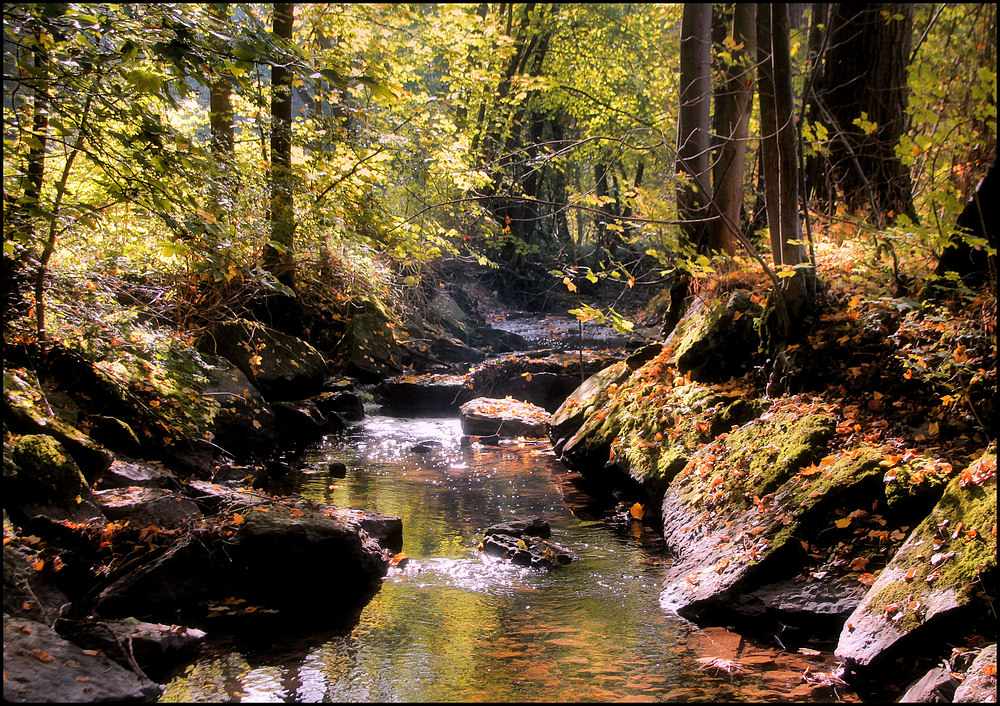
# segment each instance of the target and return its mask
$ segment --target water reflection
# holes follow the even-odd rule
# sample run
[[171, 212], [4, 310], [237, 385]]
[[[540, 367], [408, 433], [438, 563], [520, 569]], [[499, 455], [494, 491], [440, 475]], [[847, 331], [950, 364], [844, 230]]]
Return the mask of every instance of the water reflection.
[[[463, 445], [457, 419], [402, 419], [372, 417], [345, 435], [328, 438], [303, 454], [297, 490], [313, 500], [402, 516], [404, 525], [404, 549], [410, 563], [391, 571], [353, 629], [276, 644], [218, 644], [169, 685], [162, 701], [377, 701], [834, 700], [835, 692], [806, 685], [802, 672], [830, 670], [830, 656], [789, 654], [752, 645], [725, 630], [701, 630], [660, 610], [658, 596], [663, 564], [660, 541], [652, 532], [569, 511], [582, 499], [545, 444]], [[578, 561], [549, 572], [509, 566], [474, 551], [486, 526], [502, 521], [538, 514], [550, 522], [554, 540], [574, 552]], [[731, 674], [712, 665], [711, 659], [738, 661], [748, 672]], [[348, 466], [346, 478], [332, 478], [325, 470], [335, 460]]]

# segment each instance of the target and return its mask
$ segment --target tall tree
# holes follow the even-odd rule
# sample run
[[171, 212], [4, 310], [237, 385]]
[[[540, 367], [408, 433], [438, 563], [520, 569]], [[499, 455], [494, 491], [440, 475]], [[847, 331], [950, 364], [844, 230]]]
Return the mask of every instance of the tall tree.
[[708, 243], [709, 250], [735, 254], [738, 241], [734, 227], [738, 227], [743, 199], [743, 179], [753, 93], [753, 65], [756, 59], [756, 5], [751, 3], [736, 3], [732, 19], [731, 45], [726, 46], [728, 58], [723, 64], [724, 82], [716, 95], [714, 121], [720, 145], [712, 176], [714, 201], [722, 216], [711, 221]]
[[815, 183], [816, 178], [828, 171], [849, 207], [856, 212], [868, 212], [876, 225], [881, 226], [902, 213], [917, 220], [912, 198], [910, 175], [897, 153], [897, 147], [905, 131], [908, 94], [907, 75], [913, 27], [914, 5], [909, 3], [836, 3], [829, 6], [828, 34], [811, 96], [816, 108], [814, 115], [835, 137], [830, 141], [828, 167], [810, 170], [814, 182], [809, 186], [829, 200], [837, 197], [831, 193], [824, 193], [824, 185]]
[[712, 5], [703, 3], [685, 3], [682, 17], [680, 59], [680, 98], [677, 135], [677, 169], [688, 178], [687, 184], [677, 191], [678, 212], [688, 241], [703, 249], [707, 241], [708, 206], [711, 184], [711, 36]]
[[[291, 158], [292, 116], [292, 73], [286, 65], [277, 63], [272, 66], [272, 76], [270, 159], [271, 187], [270, 208], [271, 238], [264, 251], [264, 266], [281, 284], [294, 289], [295, 275], [294, 246], [295, 222], [294, 218]], [[279, 42], [290, 43], [293, 35], [294, 13], [294, 3], [274, 3], [272, 32]]]
[[763, 160], [766, 204], [770, 234], [772, 257], [776, 266], [796, 266], [805, 260], [803, 247], [798, 242], [800, 231], [795, 122], [792, 88], [788, 6], [782, 3], [758, 4], [757, 13], [757, 41], [759, 72], [759, 98], [761, 118], [761, 145]]
[[[232, 87], [229, 79], [224, 76], [220, 76], [211, 84], [209, 112], [212, 150], [219, 158], [228, 159], [232, 157], [235, 143], [234, 116], [232, 101]], [[221, 24], [227, 22], [229, 13], [228, 3], [210, 3], [209, 11], [212, 18]]]

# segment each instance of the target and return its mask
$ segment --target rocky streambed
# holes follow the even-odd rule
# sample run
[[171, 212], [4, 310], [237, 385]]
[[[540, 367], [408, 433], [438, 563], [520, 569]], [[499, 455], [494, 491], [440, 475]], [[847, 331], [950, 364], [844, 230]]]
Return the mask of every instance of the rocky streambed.
[[[853, 362], [840, 337], [783, 346], [767, 380], [757, 381], [760, 307], [744, 292], [693, 310], [664, 344], [627, 348], [618, 353], [511, 350], [531, 346], [511, 332], [494, 336], [442, 304], [437, 323], [457, 336], [397, 342], [378, 308], [363, 308], [336, 345], [325, 351], [255, 322], [221, 324], [197, 350], [169, 341], [153, 353], [98, 360], [56, 347], [30, 369], [14, 362], [4, 373], [5, 463], [5, 699], [34, 701], [54, 681], [66, 687], [65, 701], [156, 697], [156, 674], [185, 659], [202, 635], [183, 624], [206, 616], [279, 620], [321, 604], [330, 612], [323, 623], [356, 616], [393, 566], [402, 544], [399, 516], [281, 494], [283, 480], [298, 473], [295, 450], [324, 435], [343, 431], [365, 415], [356, 385], [331, 374], [331, 357], [358, 380], [381, 382], [374, 395], [385, 408], [460, 413], [471, 445], [548, 434], [558, 456], [592, 496], [618, 502], [617, 514], [661, 536], [670, 557], [661, 570], [660, 608], [706, 626], [730, 626], [789, 649], [825, 643], [845, 665], [840, 677], [874, 698], [989, 700], [995, 693], [996, 446], [971, 439], [945, 456], [889, 433], [893, 397], [875, 383], [850, 392], [829, 373], [804, 386], [811, 360]], [[492, 534], [497, 552], [509, 557], [532, 548], [554, 567], [572, 555], [525, 535]], [[470, 370], [455, 362], [488, 340], [493, 347]], [[936, 430], [913, 413], [903, 423]], [[333, 463], [324, 472], [343, 478], [344, 464]], [[95, 689], [96, 673], [116, 676]], [[403, 375], [402, 360], [423, 365]], [[877, 382], [880, 371], [872, 366], [864, 379]], [[133, 647], [144, 642], [157, 647], [137, 654]]]

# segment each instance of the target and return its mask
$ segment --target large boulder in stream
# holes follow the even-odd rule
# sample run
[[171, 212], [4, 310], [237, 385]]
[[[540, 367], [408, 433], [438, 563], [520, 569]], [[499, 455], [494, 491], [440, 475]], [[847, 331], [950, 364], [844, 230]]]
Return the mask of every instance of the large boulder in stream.
[[466, 376], [458, 375], [427, 373], [429, 374], [394, 376], [383, 381], [376, 390], [376, 396], [382, 406], [383, 412], [399, 416], [436, 415], [456, 412], [462, 404], [470, 399], [471, 395]]
[[326, 360], [321, 353], [305, 341], [259, 323], [243, 319], [217, 323], [210, 336], [205, 336], [199, 344], [199, 350], [224, 357], [240, 369], [267, 400], [299, 400], [319, 392], [327, 370]]
[[588, 377], [616, 362], [621, 356], [606, 352], [590, 351], [563, 352], [552, 350], [545, 350], [522, 353], [515, 353], [483, 362], [470, 370], [467, 383], [474, 397], [509, 397], [545, 408], [548, 412], [554, 412], [573, 391]]
[[509, 398], [501, 399], [478, 397], [460, 406], [460, 418], [463, 434], [470, 436], [532, 437], [537, 438], [546, 436], [548, 413], [541, 407]]
[[[195, 502], [205, 515], [183, 532], [158, 531], [155, 536], [161, 540], [142, 563], [116, 578], [98, 594], [97, 607], [104, 615], [172, 616], [176, 610], [191, 609], [230, 597], [273, 611], [338, 613], [366, 600], [388, 568], [388, 557], [401, 546], [400, 519], [361, 512], [357, 514], [295, 498], [280, 499], [257, 492], [234, 490], [201, 481], [192, 481], [185, 486], [186, 497]], [[150, 514], [137, 503], [128, 512]], [[187, 499], [176, 495], [175, 503], [183, 504]]]

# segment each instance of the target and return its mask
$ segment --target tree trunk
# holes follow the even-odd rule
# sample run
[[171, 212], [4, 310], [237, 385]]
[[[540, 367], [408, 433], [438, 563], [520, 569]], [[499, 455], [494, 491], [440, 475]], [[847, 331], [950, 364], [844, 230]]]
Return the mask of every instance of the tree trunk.
[[798, 243], [800, 232], [795, 122], [792, 93], [788, 14], [787, 4], [758, 4], [757, 26], [758, 36], [759, 90], [765, 196], [774, 266], [793, 266], [804, 262], [804, 248]]
[[[272, 70], [271, 127], [270, 150], [271, 172], [271, 202], [270, 206], [271, 242], [265, 247], [264, 256], [265, 267], [281, 284], [293, 289], [295, 280], [294, 249], [294, 219], [291, 171], [291, 131], [292, 127], [291, 72], [286, 66], [274, 65]], [[277, 39], [291, 42], [294, 16], [294, 3], [274, 3], [273, 32]]]
[[849, 208], [856, 212], [870, 211], [874, 222], [879, 228], [901, 214], [917, 219], [912, 200], [910, 175], [895, 151], [905, 127], [908, 94], [907, 77], [913, 19], [913, 5], [901, 3], [856, 4], [844, 3], [831, 6], [824, 70], [815, 86], [813, 98], [819, 105], [819, 118], [837, 137], [831, 141], [829, 168]]
[[[234, 151], [234, 116], [231, 98], [232, 88], [227, 78], [220, 78], [211, 85], [210, 94], [210, 120], [211, 142], [212, 151], [219, 158], [225, 160], [231, 159]], [[213, 3], [209, 5], [209, 13], [222, 24], [228, 20], [228, 3]]]
[[734, 255], [737, 249], [737, 235], [733, 228], [739, 226], [743, 195], [743, 179], [753, 93], [753, 62], [756, 57], [756, 5], [748, 3], [736, 4], [733, 20], [733, 39], [736, 47], [731, 52], [731, 61], [725, 69], [726, 75], [725, 82], [716, 98], [716, 123], [721, 145], [716, 163], [713, 169], [714, 200], [723, 217], [712, 220], [708, 244], [709, 250]]
[[710, 192], [710, 167], [711, 145], [710, 131], [711, 85], [711, 4], [685, 3], [683, 8], [680, 55], [680, 99], [678, 122], [677, 169], [689, 178], [689, 183], [677, 191], [678, 214], [683, 223], [685, 236], [689, 242], [703, 249], [707, 241], [708, 196]]

